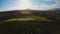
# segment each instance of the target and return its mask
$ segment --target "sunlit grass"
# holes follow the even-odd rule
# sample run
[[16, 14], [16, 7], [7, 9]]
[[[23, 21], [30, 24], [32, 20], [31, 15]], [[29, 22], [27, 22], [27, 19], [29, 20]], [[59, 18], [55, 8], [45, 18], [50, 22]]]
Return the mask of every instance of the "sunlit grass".
[[39, 17], [33, 16], [35, 17], [27, 17], [23, 18], [25, 17], [19, 18], [12, 18], [4, 21], [2, 22], [14, 21], [33, 21], [33, 20], [37, 21], [35, 20], [40, 21], [50, 21], [50, 20], [44, 17]]
[[36, 19], [28, 17], [26, 18], [12, 18], [4, 21], [2, 22], [14, 21], [25, 21], [34, 20]]
[[34, 19], [40, 21], [51, 21], [45, 17], [43, 17], [39, 16], [41, 17], [33, 16]]
[[25, 18], [18, 18], [18, 20], [23, 21], [34, 20], [36, 19], [29, 17]]

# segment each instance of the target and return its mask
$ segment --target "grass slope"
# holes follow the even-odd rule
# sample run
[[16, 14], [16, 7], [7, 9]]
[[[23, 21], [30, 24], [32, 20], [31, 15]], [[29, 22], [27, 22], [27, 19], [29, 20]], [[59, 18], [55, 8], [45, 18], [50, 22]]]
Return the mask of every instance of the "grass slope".
[[35, 21], [33, 20], [38, 21], [50, 21], [50, 20], [44, 17], [37, 17], [33, 16], [35, 17], [28, 17], [22, 18], [24, 17], [20, 18], [12, 18], [4, 21], [2, 22], [14, 21]]

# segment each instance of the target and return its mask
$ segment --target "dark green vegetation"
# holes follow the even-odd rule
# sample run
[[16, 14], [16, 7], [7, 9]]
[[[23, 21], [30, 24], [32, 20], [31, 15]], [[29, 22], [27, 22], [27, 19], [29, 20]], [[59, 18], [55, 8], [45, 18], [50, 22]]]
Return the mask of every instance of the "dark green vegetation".
[[56, 11], [52, 10], [48, 11], [44, 11], [32, 10], [14, 10], [16, 11], [12, 11], [0, 12], [0, 34], [60, 34], [60, 26], [59, 28], [60, 24], [60, 11]]
[[12, 21], [16, 20], [21, 21], [27, 21], [32, 20], [45, 21], [60, 21], [60, 11], [53, 11], [55, 10], [48, 11], [44, 11], [32, 10], [17, 10], [13, 11], [10, 11], [0, 12], [0, 22], [6, 21], [10, 21], [8, 20]]

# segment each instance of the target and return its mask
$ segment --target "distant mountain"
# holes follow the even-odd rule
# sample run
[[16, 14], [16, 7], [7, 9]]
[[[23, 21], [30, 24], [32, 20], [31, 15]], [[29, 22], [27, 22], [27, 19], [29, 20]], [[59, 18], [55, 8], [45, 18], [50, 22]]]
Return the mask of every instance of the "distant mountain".
[[56, 8], [53, 10], [59, 10], [60, 12], [60, 8]]
[[51, 12], [52, 11], [56, 12], [60, 12], [60, 8], [54, 8], [56, 9], [48, 10], [46, 10]]
[[60, 8], [55, 8], [54, 11], [56, 12], [60, 12]]

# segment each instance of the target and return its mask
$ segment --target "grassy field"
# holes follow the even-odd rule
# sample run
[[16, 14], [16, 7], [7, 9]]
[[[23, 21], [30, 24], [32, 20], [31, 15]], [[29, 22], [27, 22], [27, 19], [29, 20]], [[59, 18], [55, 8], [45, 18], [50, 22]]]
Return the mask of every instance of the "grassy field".
[[23, 11], [19, 12], [21, 11], [17, 12], [18, 11], [14, 12], [16, 11], [11, 12], [13, 11], [9, 12], [4, 13], [3, 11], [3, 15], [1, 12], [0, 15], [1, 13], [0, 20], [0, 34], [60, 34], [60, 15], [59, 17], [60, 14], [58, 14], [59, 12], [57, 14], [54, 12], [49, 13], [51, 12], [41, 12], [43, 11], [39, 12], [41, 11], [37, 12], [38, 11], [34, 12], [36, 11], [32, 12], [25, 11], [21, 12]]
[[37, 21], [35, 20], [40, 21], [52, 21], [44, 17], [39, 17], [33, 16], [35, 17], [26, 17], [22, 18], [24, 17], [20, 18], [12, 18], [1, 22], [3, 22], [14, 21], [35, 21], [33, 20]]

